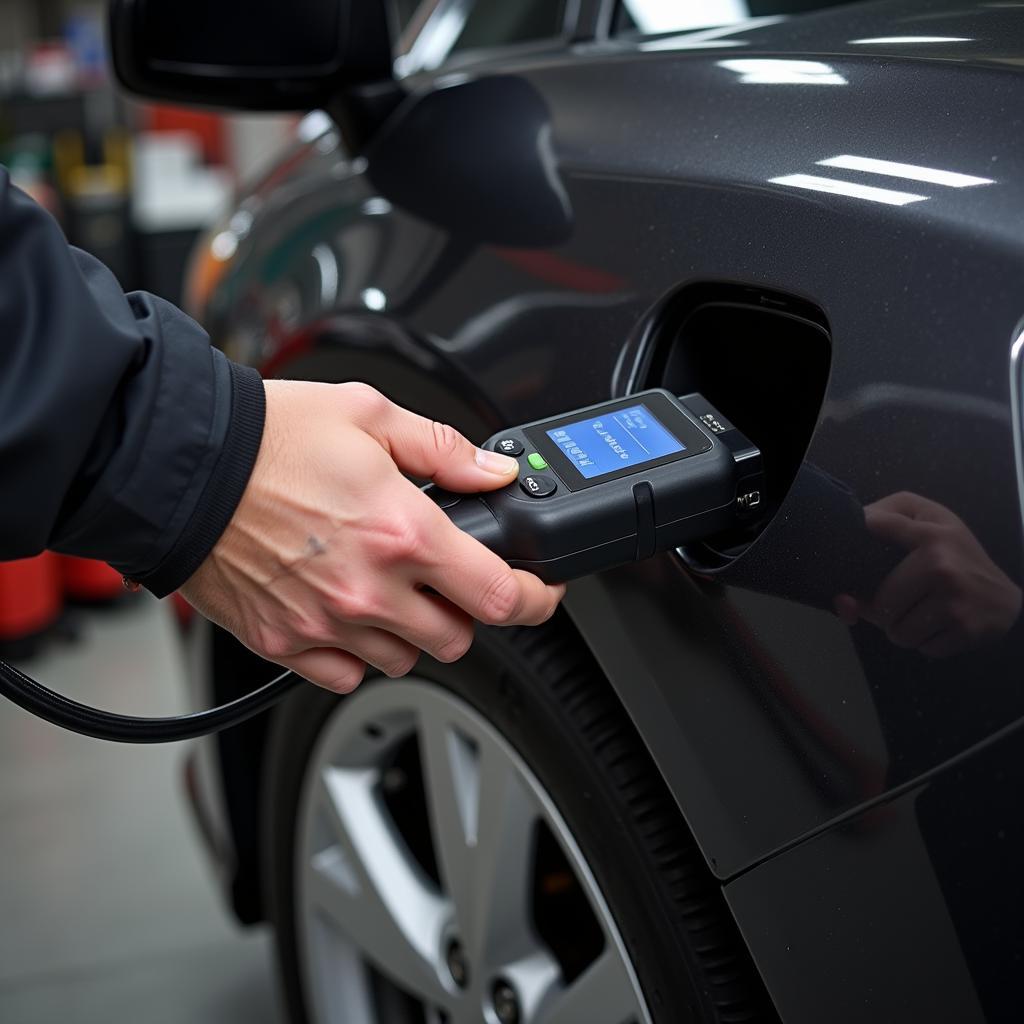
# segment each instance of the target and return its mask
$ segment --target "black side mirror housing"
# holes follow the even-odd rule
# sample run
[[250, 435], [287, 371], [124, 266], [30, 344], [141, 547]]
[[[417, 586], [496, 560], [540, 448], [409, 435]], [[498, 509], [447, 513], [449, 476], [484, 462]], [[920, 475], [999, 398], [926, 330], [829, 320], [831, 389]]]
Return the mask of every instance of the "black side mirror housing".
[[117, 77], [126, 89], [142, 97], [188, 104], [251, 110], [306, 111], [318, 107], [332, 108], [346, 90], [392, 81], [392, 53], [386, 0], [112, 0], [110, 11], [110, 48]]

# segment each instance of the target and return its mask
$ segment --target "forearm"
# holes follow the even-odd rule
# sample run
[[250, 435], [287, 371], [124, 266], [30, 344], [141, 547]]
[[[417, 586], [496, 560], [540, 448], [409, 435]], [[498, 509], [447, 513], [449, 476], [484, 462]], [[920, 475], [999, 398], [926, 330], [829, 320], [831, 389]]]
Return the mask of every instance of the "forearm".
[[125, 296], [111, 274], [90, 256], [70, 249], [52, 218], [8, 183], [6, 172], [0, 170], [0, 318], [5, 334], [0, 349], [0, 471], [5, 499], [0, 505], [0, 558], [23, 557], [47, 547], [103, 559], [162, 593], [177, 586], [198, 566], [227, 523], [243, 491], [259, 445], [263, 419], [262, 385], [252, 372], [231, 366], [194, 322], [164, 301], [141, 293]]

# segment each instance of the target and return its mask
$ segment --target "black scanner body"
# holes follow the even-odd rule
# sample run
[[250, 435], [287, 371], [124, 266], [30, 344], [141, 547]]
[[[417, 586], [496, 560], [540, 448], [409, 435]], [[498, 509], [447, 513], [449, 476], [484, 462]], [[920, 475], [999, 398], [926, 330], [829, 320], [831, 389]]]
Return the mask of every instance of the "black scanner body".
[[[529, 570], [547, 582], [564, 582], [727, 531], [754, 518], [762, 511], [764, 488], [760, 450], [699, 394], [678, 398], [660, 388], [505, 430], [491, 437], [482, 447], [517, 454], [521, 464], [519, 480], [499, 490], [475, 495], [457, 495], [432, 486], [425, 489], [451, 520], [515, 567]], [[617, 423], [640, 407], [683, 448], [679, 451], [585, 477], [574, 460], [551, 435], [568, 430], [593, 438], [592, 424]], [[531, 481], [540, 481], [537, 491], [551, 491], [540, 497], [528, 490]], [[538, 473], [531, 457], [547, 464]]]

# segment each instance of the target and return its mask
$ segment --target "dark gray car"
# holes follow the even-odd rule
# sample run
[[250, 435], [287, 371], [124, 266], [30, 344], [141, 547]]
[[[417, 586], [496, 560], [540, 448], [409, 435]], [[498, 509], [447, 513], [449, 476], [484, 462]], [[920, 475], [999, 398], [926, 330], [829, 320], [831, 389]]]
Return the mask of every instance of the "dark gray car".
[[[762, 4], [589, 0], [429, 0], [406, 15], [391, 101], [364, 99], [361, 121], [310, 114], [295, 145], [211, 235], [192, 268], [193, 306], [220, 347], [274, 376], [367, 381], [401, 404], [454, 424], [478, 442], [500, 428], [651, 387], [703, 392], [765, 452], [768, 508], [755, 527], [572, 584], [558, 619], [539, 630], [482, 630], [471, 655], [453, 666], [424, 660], [406, 680], [371, 680], [344, 701], [309, 687], [271, 716], [210, 741], [193, 764], [194, 792], [240, 916], [274, 923], [291, 1016], [319, 1024], [610, 1024], [783, 1019], [788, 1024], [1024, 1020], [1024, 792], [1020, 359], [1024, 302], [1024, 5], [1009, 3]], [[225, 635], [198, 630], [205, 704], [249, 689], [269, 672]]]

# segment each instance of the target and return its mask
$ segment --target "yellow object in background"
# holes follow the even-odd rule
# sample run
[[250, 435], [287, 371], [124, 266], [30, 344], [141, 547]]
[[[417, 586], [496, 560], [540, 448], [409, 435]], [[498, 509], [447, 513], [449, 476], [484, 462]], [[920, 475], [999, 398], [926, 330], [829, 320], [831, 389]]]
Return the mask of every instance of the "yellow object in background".
[[62, 131], [55, 135], [53, 141], [53, 164], [55, 180], [60, 191], [65, 194], [70, 194], [70, 181], [74, 169], [85, 164], [84, 145], [80, 133], [72, 131]]
[[123, 193], [127, 190], [131, 175], [131, 141], [129, 133], [122, 129], [112, 129], [105, 134], [103, 144], [103, 162], [99, 164], [86, 163], [84, 142], [80, 133], [73, 131], [60, 132], [53, 138], [53, 161], [55, 178], [61, 192], [69, 196], [107, 192]]

